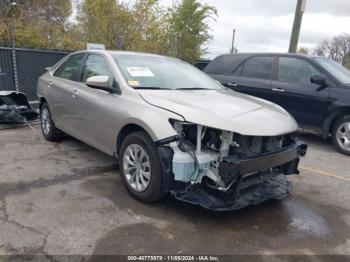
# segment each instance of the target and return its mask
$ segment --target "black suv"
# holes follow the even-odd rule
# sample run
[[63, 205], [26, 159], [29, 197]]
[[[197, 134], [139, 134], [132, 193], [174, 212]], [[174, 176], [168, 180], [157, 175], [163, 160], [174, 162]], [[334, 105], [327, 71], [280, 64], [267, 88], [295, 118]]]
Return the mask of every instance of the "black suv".
[[339, 64], [329, 59], [298, 54], [257, 53], [253, 54], [233, 54], [221, 55], [208, 64], [204, 71], [217, 80], [223, 85], [236, 91], [262, 98], [280, 105], [295, 117], [301, 127], [318, 131], [326, 138], [330, 135], [338, 150], [345, 154], [350, 155], [350, 71]]

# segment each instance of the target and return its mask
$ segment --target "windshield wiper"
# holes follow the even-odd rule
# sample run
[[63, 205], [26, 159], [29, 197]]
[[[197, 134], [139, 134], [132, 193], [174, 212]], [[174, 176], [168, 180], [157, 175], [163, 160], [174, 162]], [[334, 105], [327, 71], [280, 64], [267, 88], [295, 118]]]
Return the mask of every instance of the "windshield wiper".
[[133, 87], [134, 89], [149, 90], [171, 90], [170, 88], [154, 87], [140, 86], [136, 86], [138, 87]]
[[213, 89], [204, 88], [198, 87], [194, 87], [190, 88], [178, 88], [174, 90], [215, 90]]

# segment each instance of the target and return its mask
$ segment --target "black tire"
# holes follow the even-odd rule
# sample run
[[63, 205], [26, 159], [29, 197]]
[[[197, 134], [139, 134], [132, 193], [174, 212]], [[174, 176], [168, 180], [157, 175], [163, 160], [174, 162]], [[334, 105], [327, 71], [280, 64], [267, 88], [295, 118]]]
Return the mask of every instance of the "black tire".
[[[56, 127], [52, 119], [50, 110], [48, 105], [45, 101], [45, 103], [43, 103], [40, 109], [41, 125], [42, 132], [45, 139], [49, 141], [54, 142], [60, 141], [63, 137], [63, 132], [56, 128]], [[45, 129], [45, 121], [47, 121], [48, 125], [47, 124], [47, 129]], [[45, 116], [43, 115], [46, 114]]]
[[[149, 136], [145, 132], [141, 131], [137, 131], [128, 135], [122, 142], [121, 147], [119, 153], [119, 168], [122, 174], [122, 178], [125, 185], [127, 189], [134, 198], [142, 202], [146, 203], [150, 203], [158, 200], [162, 198], [165, 194], [163, 190], [161, 169], [159, 157], [157, 149], [154, 143]], [[134, 189], [128, 182], [124, 170], [124, 155], [126, 150], [129, 146], [134, 144], [140, 146], [148, 155], [151, 168], [151, 174], [148, 186], [143, 192], [139, 192]]]
[[[350, 124], [350, 115], [346, 115], [336, 120], [336, 121], [333, 126], [331, 135], [333, 144], [334, 144], [338, 151], [346, 155], [350, 155], [350, 150], [348, 150], [344, 149], [342, 145], [339, 142], [337, 138], [337, 133], [339, 129], [344, 123], [349, 122]], [[350, 137], [349, 138], [350, 140]]]

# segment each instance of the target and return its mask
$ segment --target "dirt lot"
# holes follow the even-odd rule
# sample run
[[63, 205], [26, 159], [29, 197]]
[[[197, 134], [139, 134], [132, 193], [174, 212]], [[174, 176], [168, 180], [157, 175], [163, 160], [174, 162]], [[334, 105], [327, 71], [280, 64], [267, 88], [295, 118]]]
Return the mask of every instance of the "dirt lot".
[[130, 197], [124, 187], [118, 172], [115, 160], [74, 139], [67, 139], [60, 143], [49, 143], [44, 140], [39, 130], [39, 126], [35, 126], [37, 132], [24, 128], [0, 131], [0, 254], [160, 254], [323, 254], [350, 254], [350, 158], [337, 153], [330, 144], [313, 135], [300, 135], [310, 146], [308, 156], [302, 161], [301, 176], [290, 177], [294, 183], [294, 191], [290, 197], [282, 201], [271, 201], [261, 205], [236, 212], [224, 213], [215, 213], [180, 202], [169, 197], [158, 203], [150, 205], [141, 204]]

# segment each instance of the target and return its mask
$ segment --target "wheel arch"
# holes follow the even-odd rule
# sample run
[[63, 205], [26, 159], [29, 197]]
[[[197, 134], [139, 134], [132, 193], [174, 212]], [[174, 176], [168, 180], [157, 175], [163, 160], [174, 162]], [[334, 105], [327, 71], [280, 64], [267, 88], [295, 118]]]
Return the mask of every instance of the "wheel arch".
[[332, 131], [334, 125], [338, 119], [347, 115], [350, 115], [350, 105], [348, 106], [344, 106], [337, 109], [327, 117], [323, 124], [322, 130], [322, 134], [325, 139], [328, 137], [328, 136]]
[[43, 97], [39, 97], [39, 110], [43, 104], [48, 102], [47, 101], [44, 97]]
[[120, 147], [124, 139], [130, 134], [134, 132], [141, 131], [145, 132], [154, 142], [154, 136], [153, 138], [149, 131], [146, 130], [148, 129], [139, 124], [134, 123], [130, 123], [123, 126], [118, 133], [116, 141], [116, 145], [115, 150], [116, 150], [116, 154], [118, 157]]

